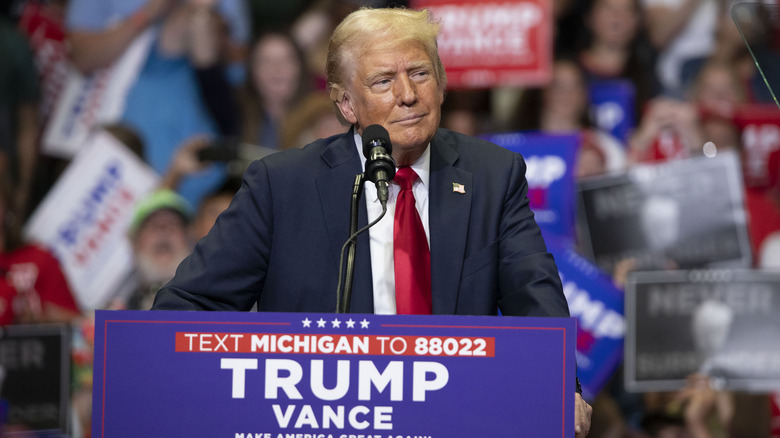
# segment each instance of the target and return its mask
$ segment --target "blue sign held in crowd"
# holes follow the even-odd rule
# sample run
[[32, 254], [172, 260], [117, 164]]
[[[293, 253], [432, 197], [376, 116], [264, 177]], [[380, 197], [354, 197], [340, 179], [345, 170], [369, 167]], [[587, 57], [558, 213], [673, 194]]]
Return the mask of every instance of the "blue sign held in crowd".
[[629, 81], [625, 80], [596, 81], [590, 85], [590, 93], [592, 117], [597, 127], [615, 137], [625, 146], [630, 132], [635, 126], [635, 92], [634, 85]]
[[555, 257], [572, 317], [577, 318], [577, 334], [576, 349], [578, 376], [586, 399], [591, 400], [600, 392], [622, 360], [625, 325], [623, 310], [623, 294], [612, 282], [611, 278], [592, 263], [574, 251], [576, 204], [574, 200], [575, 182], [574, 174], [580, 138], [577, 134], [559, 135], [514, 132], [487, 136], [488, 140], [508, 149], [522, 154], [528, 166], [527, 173], [530, 205], [536, 216], [549, 250]]
[[575, 252], [571, 247], [564, 247], [553, 244], [548, 246], [555, 257], [571, 316], [577, 318], [577, 336], [576, 349], [578, 376], [583, 390], [583, 397], [588, 400], [593, 400], [606, 384], [622, 360], [626, 324], [624, 316], [624, 293], [614, 285], [611, 278], [589, 261]]
[[522, 155], [527, 165], [526, 177], [529, 185], [528, 195], [531, 208], [546, 240], [550, 235], [573, 239], [575, 235], [575, 184], [574, 175], [576, 167], [577, 151], [580, 144], [580, 134], [546, 134], [531, 132], [513, 132], [484, 136], [485, 139]]

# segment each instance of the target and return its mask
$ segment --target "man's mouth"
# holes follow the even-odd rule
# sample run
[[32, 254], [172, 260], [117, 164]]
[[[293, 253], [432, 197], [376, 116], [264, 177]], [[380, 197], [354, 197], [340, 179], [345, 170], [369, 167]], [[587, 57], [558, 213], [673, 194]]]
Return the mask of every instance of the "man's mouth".
[[414, 124], [416, 123], [424, 117], [424, 114], [414, 114], [416, 115], [412, 115], [406, 116], [396, 121], [395, 123], [402, 124]]

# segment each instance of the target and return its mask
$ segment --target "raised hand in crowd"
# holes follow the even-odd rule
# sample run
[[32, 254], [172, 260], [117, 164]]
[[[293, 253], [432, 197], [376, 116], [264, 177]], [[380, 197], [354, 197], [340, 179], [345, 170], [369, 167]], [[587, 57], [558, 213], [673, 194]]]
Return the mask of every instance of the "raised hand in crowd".
[[207, 67], [216, 64], [229, 53], [230, 41], [227, 25], [213, 9], [216, 0], [190, 0], [191, 17], [188, 28], [188, 39], [190, 43], [189, 52], [190, 59], [195, 67]]
[[684, 97], [690, 78], [686, 70], [687, 63], [712, 55], [715, 43], [715, 31], [717, 23], [717, 5], [724, 2], [705, 0], [681, 0], [677, 1], [657, 0], [644, 0], [639, 2], [643, 9], [648, 37], [651, 43], [657, 51], [657, 59], [655, 67], [655, 74], [664, 92], [677, 97]]
[[627, 257], [629, 258], [624, 258], [616, 262], [613, 271], [612, 276], [613, 282], [615, 286], [622, 290], [625, 286], [627, 280], [630, 273], [636, 270], [638, 264], [636, 259], [632, 257]]
[[694, 15], [697, 10], [707, 0], [683, 0], [675, 2], [666, 2], [658, 0], [645, 2], [643, 6], [646, 19], [646, 24], [650, 39], [654, 46], [659, 49], [663, 48], [672, 42], [686, 26]]
[[198, 152], [206, 147], [210, 144], [211, 140], [208, 136], [198, 135], [187, 140], [178, 148], [171, 161], [168, 170], [163, 176], [161, 187], [176, 191], [183, 178], [203, 170], [207, 167], [208, 163], [200, 160], [198, 157]]
[[71, 60], [78, 69], [85, 73], [89, 73], [95, 70], [109, 66], [120, 57], [138, 35], [145, 31], [148, 26], [166, 17], [177, 0], [150, 0], [115, 26], [108, 26], [99, 31], [78, 30], [68, 32]]
[[681, 407], [686, 429], [692, 438], [707, 438], [719, 436], [726, 434], [733, 418], [735, 409], [733, 397], [730, 393], [714, 389], [711, 380], [708, 376], [701, 374], [688, 375], [686, 386], [676, 394], [672, 402], [680, 405]]
[[173, 9], [163, 26], [160, 41], [160, 49], [166, 56], [188, 56], [196, 67], [204, 67], [213, 65], [219, 61], [223, 51], [224, 43], [229, 41], [226, 24], [214, 8], [216, 0], [189, 0]]

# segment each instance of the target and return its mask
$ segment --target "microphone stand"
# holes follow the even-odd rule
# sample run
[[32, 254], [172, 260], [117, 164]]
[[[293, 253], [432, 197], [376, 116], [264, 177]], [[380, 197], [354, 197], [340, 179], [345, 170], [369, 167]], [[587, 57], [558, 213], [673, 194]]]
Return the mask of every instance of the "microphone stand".
[[[350, 309], [351, 297], [353, 282], [356, 245], [356, 239], [352, 236], [356, 235], [358, 225], [359, 207], [359, 203], [363, 188], [364, 174], [361, 173], [355, 176], [351, 200], [350, 217], [350, 227], [349, 231], [350, 239], [344, 244], [348, 251], [347, 258], [346, 272], [344, 275], [344, 288], [343, 293], [340, 289], [341, 281], [341, 267], [339, 271], [340, 275], [339, 288], [337, 295], [338, 302], [337, 313], [349, 313]], [[343, 261], [343, 253], [344, 249], [342, 248], [341, 258]]]
[[[350, 313], [351, 296], [354, 272], [354, 266], [356, 246], [356, 239], [358, 235], [378, 223], [385, 215], [387, 211], [386, 204], [382, 203], [382, 212], [375, 220], [364, 227], [358, 230], [359, 202], [362, 194], [364, 178], [364, 174], [357, 174], [353, 186], [352, 199], [350, 213], [350, 236], [342, 247], [340, 255], [339, 274], [339, 280], [336, 294], [337, 304], [337, 308], [336, 313]], [[347, 271], [346, 274], [342, 275], [345, 250], [348, 251]], [[342, 280], [344, 283], [344, 288], [342, 292]]]

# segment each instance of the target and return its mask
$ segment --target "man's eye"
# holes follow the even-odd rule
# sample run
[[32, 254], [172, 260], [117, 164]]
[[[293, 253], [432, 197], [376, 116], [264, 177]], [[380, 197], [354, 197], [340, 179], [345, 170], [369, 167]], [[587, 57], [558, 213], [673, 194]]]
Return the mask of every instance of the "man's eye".
[[390, 89], [392, 83], [391, 79], [381, 79], [374, 81], [371, 86], [371, 89], [375, 92], [384, 92]]
[[423, 79], [427, 78], [430, 74], [430, 72], [428, 71], [419, 71], [412, 74], [412, 77], [419, 79]]

